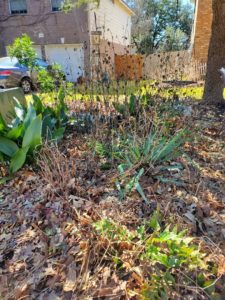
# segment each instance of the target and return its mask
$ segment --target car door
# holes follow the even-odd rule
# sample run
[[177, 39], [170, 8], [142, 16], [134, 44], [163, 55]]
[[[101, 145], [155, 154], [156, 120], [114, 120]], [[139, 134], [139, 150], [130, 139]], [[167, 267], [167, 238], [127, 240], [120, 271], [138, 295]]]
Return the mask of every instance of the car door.
[[17, 86], [20, 81], [21, 73], [19, 66], [16, 64], [18, 64], [18, 60], [16, 58], [4, 57], [5, 58], [0, 58], [0, 68], [3, 73], [4, 71], [7, 76], [5, 78], [5, 85], [8, 87], [12, 87]]
[[28, 68], [24, 66], [22, 66], [18, 61], [15, 65], [15, 69], [12, 75], [12, 79], [13, 83], [17, 84], [18, 85], [19, 85], [22, 79], [22, 78], [26, 77], [30, 77]]

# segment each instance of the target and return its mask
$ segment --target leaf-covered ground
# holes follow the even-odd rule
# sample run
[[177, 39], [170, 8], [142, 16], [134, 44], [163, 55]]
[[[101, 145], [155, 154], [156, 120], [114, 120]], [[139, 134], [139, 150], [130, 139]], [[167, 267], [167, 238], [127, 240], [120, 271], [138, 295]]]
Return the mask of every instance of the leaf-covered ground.
[[[146, 220], [158, 209], [164, 222], [188, 230], [188, 235], [195, 238], [195, 242], [206, 254], [206, 259], [218, 267], [212, 273], [206, 290], [190, 278], [190, 284], [185, 286], [177, 280], [175, 289], [168, 299], [225, 299], [225, 137], [225, 111], [195, 104], [190, 117], [181, 117], [177, 122], [181, 126], [187, 122], [200, 135], [199, 139], [186, 144], [185, 149], [188, 159], [178, 161], [185, 167], [181, 169], [171, 169], [167, 175], [167, 182], [157, 180], [144, 176], [140, 182], [149, 201], [145, 203], [135, 191], [124, 201], [120, 201], [115, 186], [117, 174], [116, 169], [102, 170], [99, 158], [95, 156], [88, 145], [89, 135], [83, 135], [74, 131], [69, 133], [58, 148], [44, 148], [39, 159], [38, 167], [27, 167], [15, 175], [11, 181], [1, 185], [0, 194], [0, 291], [1, 299], [37, 299], [44, 300], [67, 299], [139, 299], [145, 284], [146, 274], [151, 271], [137, 259], [137, 253], [132, 252], [135, 247], [124, 241], [115, 246], [106, 241], [95, 229], [92, 224], [102, 219], [109, 219], [127, 228], [132, 232]], [[120, 253], [123, 267], [118, 266], [113, 255], [113, 246]], [[0, 172], [5, 173], [3, 165]]]

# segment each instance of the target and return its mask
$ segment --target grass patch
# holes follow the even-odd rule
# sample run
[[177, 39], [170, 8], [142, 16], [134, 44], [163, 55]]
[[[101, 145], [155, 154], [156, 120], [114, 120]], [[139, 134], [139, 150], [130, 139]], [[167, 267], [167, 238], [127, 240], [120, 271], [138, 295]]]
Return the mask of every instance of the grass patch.
[[[127, 82], [114, 82], [109, 85], [109, 87], [106, 87], [100, 84], [90, 85], [80, 85], [76, 87], [70, 86], [69, 89], [66, 89], [66, 99], [68, 102], [77, 101], [102, 101], [106, 100], [112, 101], [119, 100], [123, 102], [126, 97], [127, 96], [132, 94], [137, 95], [147, 95], [151, 97], [158, 97], [166, 99], [172, 99], [175, 97], [179, 97], [179, 99], [191, 98], [192, 99], [201, 100], [203, 95], [203, 86], [172, 87], [164, 87], [162, 88], [151, 81], [143, 81], [136, 83], [133, 81], [129, 81]], [[48, 93], [37, 93], [38, 96], [42, 98], [42, 101], [46, 104], [54, 103], [57, 97], [57, 92], [53, 91]], [[30, 94], [26, 96], [28, 103], [32, 97]]]

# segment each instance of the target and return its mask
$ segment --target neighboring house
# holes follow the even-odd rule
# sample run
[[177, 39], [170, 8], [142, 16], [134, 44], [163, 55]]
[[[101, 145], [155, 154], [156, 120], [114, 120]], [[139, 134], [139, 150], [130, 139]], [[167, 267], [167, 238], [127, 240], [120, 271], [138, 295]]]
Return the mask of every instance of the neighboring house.
[[193, 31], [192, 36], [192, 55], [195, 60], [199, 62], [203, 62], [203, 63], [207, 62], [208, 55], [208, 51], [211, 34], [212, 16], [212, 1], [214, 0], [191, 0], [196, 3], [195, 4], [195, 19]]
[[[106, 66], [110, 64], [114, 67], [114, 54], [124, 54], [129, 51], [131, 35], [131, 18], [133, 13], [123, 0], [101, 0], [99, 8], [89, 5], [78, 8], [74, 8], [71, 12], [65, 13], [61, 11], [61, 7], [63, 0], [0, 0], [0, 56], [5, 56], [7, 53], [7, 46], [12, 43], [15, 38], [25, 33], [29, 35], [33, 41], [38, 55], [41, 58], [47, 59], [51, 63], [57, 62], [61, 64], [66, 74], [68, 80], [76, 81], [79, 76], [87, 76], [97, 70], [101, 61]], [[108, 67], [102, 67], [101, 69], [102, 73]]]

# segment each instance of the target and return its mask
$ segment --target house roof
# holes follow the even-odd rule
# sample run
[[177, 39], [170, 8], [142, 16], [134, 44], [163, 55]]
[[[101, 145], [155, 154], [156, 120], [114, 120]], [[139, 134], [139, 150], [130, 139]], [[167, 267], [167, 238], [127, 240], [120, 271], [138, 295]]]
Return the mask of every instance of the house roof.
[[117, 2], [122, 8], [123, 6], [123, 9], [127, 11], [128, 14], [132, 16], [135, 15], [134, 11], [130, 8], [128, 4], [123, 0], [118, 0], [114, 2]]

